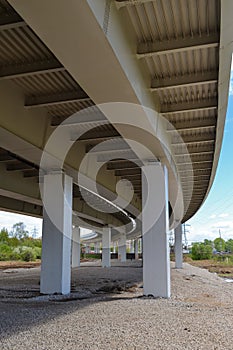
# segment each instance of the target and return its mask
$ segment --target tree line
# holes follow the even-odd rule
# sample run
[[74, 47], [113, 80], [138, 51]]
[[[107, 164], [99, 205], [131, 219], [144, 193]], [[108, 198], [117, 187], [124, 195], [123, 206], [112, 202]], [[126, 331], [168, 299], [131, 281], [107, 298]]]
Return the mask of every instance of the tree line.
[[212, 241], [205, 238], [204, 242], [194, 243], [192, 245], [191, 256], [193, 260], [211, 259], [212, 258], [214, 254], [221, 254], [219, 255], [228, 254], [233, 254], [233, 239], [230, 239], [226, 241], [223, 238], [219, 237]]
[[41, 258], [41, 251], [42, 243], [41, 239], [30, 236], [28, 231], [26, 230], [26, 226], [22, 221], [13, 225], [11, 231], [9, 231], [5, 228], [2, 228], [0, 232], [0, 261], [22, 260], [23, 261], [33, 261]]

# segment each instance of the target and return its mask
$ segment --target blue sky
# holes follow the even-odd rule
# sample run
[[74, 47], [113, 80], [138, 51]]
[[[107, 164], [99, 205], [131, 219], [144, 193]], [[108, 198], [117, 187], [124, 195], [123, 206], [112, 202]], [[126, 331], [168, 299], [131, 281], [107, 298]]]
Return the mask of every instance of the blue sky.
[[204, 238], [213, 239], [219, 236], [219, 229], [223, 239], [233, 238], [233, 71], [232, 69], [229, 92], [228, 108], [226, 118], [223, 142], [217, 171], [213, 185], [205, 202], [197, 213], [187, 224], [192, 225], [187, 227], [190, 232], [187, 234], [188, 242], [197, 241], [202, 241]]
[[[203, 241], [203, 239], [207, 238], [212, 240], [219, 236], [219, 230], [220, 230], [222, 238], [226, 239], [233, 238], [233, 68], [232, 66], [229, 93], [228, 109], [226, 119], [223, 142], [222, 148], [216, 175], [213, 185], [206, 200], [195, 216], [187, 222], [187, 238], [189, 243], [196, 241]], [[0, 229], [5, 226], [9, 231], [14, 224], [21, 221], [24, 222], [29, 233], [33, 232], [35, 227], [41, 237], [42, 231], [42, 221], [43, 220], [27, 216], [0, 211]]]

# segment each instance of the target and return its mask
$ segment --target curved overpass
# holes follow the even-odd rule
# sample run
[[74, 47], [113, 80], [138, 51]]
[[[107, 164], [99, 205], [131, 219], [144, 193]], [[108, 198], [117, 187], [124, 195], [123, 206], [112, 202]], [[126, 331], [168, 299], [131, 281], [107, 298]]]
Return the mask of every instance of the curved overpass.
[[[150, 183], [152, 196], [156, 196], [156, 187], [160, 184], [156, 174], [147, 173], [148, 164], [166, 165], [168, 173], [168, 194], [170, 209], [170, 229], [194, 215], [205, 199], [213, 182], [220, 153], [227, 103], [232, 47], [231, 41], [232, 27], [230, 15], [233, 6], [230, 0], [196, 1], [181, 0], [173, 1], [126, 0], [106, 1], [85, 0], [76, 2], [54, 1], [28, 2], [24, 0], [0, 0], [0, 37], [2, 50], [0, 60], [1, 123], [0, 140], [1, 208], [43, 217], [41, 196], [39, 189], [39, 173], [41, 158], [48, 140], [57, 132], [58, 140], [55, 149], [46, 150], [54, 156], [41, 170], [44, 175], [59, 168], [73, 180], [73, 223], [77, 226], [93, 227], [102, 234], [106, 225], [132, 237], [141, 235], [141, 218], [139, 214], [143, 207], [144, 196], [141, 169], [152, 179]], [[58, 150], [64, 140], [70, 145], [69, 150], [63, 159]], [[54, 183], [48, 176], [45, 185], [50, 190]], [[75, 171], [81, 167], [82, 180]], [[61, 168], [58, 159], [64, 161]], [[128, 181], [133, 185], [134, 194], [130, 185]]]

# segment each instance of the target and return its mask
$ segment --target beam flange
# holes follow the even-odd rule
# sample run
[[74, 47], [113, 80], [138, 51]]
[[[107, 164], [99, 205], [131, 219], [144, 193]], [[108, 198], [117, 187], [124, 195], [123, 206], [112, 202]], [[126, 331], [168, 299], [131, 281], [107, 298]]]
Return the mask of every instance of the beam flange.
[[152, 1], [150, 0], [115, 0], [116, 6], [119, 9], [123, 7], [130, 6], [134, 6], [145, 3], [150, 2]]
[[129, 181], [133, 183], [135, 181], [141, 181], [141, 174], [132, 174], [130, 175], [124, 175], [123, 179], [129, 180]]
[[62, 127], [68, 127], [89, 125], [98, 124], [94, 126], [109, 124], [109, 121], [102, 115], [96, 111], [95, 113], [89, 112], [91, 113], [82, 113], [82, 111], [79, 112], [79, 113], [71, 118], [68, 118], [68, 120], [65, 120], [61, 123], [63, 124], [57, 123], [52, 121], [51, 125], [52, 127], [60, 125]]
[[33, 169], [32, 166], [29, 165], [24, 163], [18, 162], [20, 163], [11, 163], [7, 164], [6, 169], [8, 171], [16, 171], [31, 170]]
[[13, 161], [16, 159], [14, 158], [7, 152], [5, 153], [0, 153], [0, 162], [4, 162]]
[[151, 42], [139, 43], [137, 51], [137, 57], [139, 58], [150, 57], [156, 55], [162, 55], [171, 53], [187, 51], [201, 49], [211, 48], [215, 48], [219, 46], [219, 34], [213, 33], [215, 34], [206, 35], [198, 36], [200, 35], [190, 37], [182, 38], [178, 38], [175, 40]]
[[187, 143], [192, 143], [196, 144], [196, 143], [200, 142], [200, 143], [208, 141], [214, 141], [215, 139], [215, 133], [214, 131], [212, 132], [205, 132], [186, 134], [180, 134], [180, 136], [174, 136], [172, 140], [172, 143], [173, 145], [178, 144], [182, 144], [184, 141], [187, 145]]
[[26, 178], [37, 177], [39, 177], [39, 171], [35, 169], [31, 170], [28, 170], [23, 172], [23, 176]]
[[107, 170], [117, 170], [128, 169], [137, 168], [141, 165], [143, 164], [139, 161], [138, 160], [138, 164], [131, 162], [124, 161], [126, 162], [122, 161], [123, 162], [118, 161], [120, 162], [108, 163], [107, 166]]
[[94, 149], [92, 148], [96, 145], [87, 145], [86, 150], [86, 152], [90, 152], [91, 151], [92, 153], [99, 154], [110, 153], [112, 157], [120, 157], [121, 152], [123, 151], [123, 152], [131, 150], [128, 144], [121, 138], [120, 138], [118, 134], [118, 139], [116, 136], [113, 141], [115, 142], [109, 143], [111, 142], [101, 145], [99, 145], [98, 148]]
[[133, 179], [129, 180], [132, 184], [133, 186], [136, 185], [136, 186], [141, 184], [141, 179], [138, 179], [136, 180], [132, 178]]
[[137, 169], [130, 169], [116, 170], [115, 172], [115, 176], [126, 176], [128, 177], [132, 175], [134, 176], [137, 175], [141, 175], [141, 169], [139, 168], [135, 168]]
[[[211, 168], [212, 165], [212, 161], [205, 161], [207, 162], [192, 163], [192, 169], [194, 170], [198, 169], [202, 169]], [[186, 166], [188, 165], [187, 164], [183, 164], [179, 163], [181, 164], [177, 164], [177, 167], [179, 171], [185, 170], [190, 168]], [[190, 162], [189, 164], [191, 164]]]
[[34, 108], [50, 106], [64, 104], [75, 102], [78, 102], [91, 101], [91, 100], [84, 91], [80, 90], [76, 90], [78, 91], [71, 91], [60, 93], [50, 95], [34, 96], [30, 96], [26, 98], [25, 105], [26, 108]]
[[212, 162], [213, 160], [213, 153], [205, 153], [201, 154], [201, 153], [199, 154], [195, 154], [190, 156], [186, 156], [178, 157], [177, 161], [176, 162], [177, 165], [184, 164], [207, 162]]
[[77, 138], [77, 135], [73, 134], [71, 137], [71, 141], [93, 142], [103, 140], [119, 138], [120, 136], [116, 129], [112, 128], [109, 130], [104, 130], [106, 129], [95, 131], [96, 130], [92, 130], [83, 135], [79, 138]]
[[185, 183], [186, 182], [193, 182], [198, 181], [196, 182], [201, 181], [207, 179], [209, 182], [210, 174], [206, 174], [194, 175], [190, 174], [192, 175], [188, 175], [182, 176], [180, 178], [181, 182]]
[[194, 144], [189, 144], [185, 147], [184, 145], [180, 144], [174, 144], [173, 146], [175, 150], [174, 154], [176, 155], [174, 156], [183, 156], [189, 154], [194, 154], [213, 153], [214, 151], [214, 140], [210, 140], [207, 142], [200, 143]]
[[[208, 188], [208, 183], [210, 182], [206, 182], [203, 186], [197, 186], [193, 187], [192, 192], [193, 193], [202, 192], [206, 191], [207, 186]], [[186, 186], [188, 187], [183, 187], [182, 190], [185, 194], [186, 191], [186, 193], [190, 192], [190, 187]]]
[[27, 26], [27, 25], [17, 13], [10, 13], [12, 14], [7, 13], [6, 14], [2, 14], [0, 17], [0, 32], [5, 30], [22, 27]]
[[122, 155], [121, 153], [121, 157], [117, 158], [113, 157], [115, 158], [112, 159], [111, 155], [107, 155], [103, 154], [104, 155], [99, 155], [97, 158], [97, 162], [108, 162], [115, 163], [121, 161], [134, 161], [138, 160], [138, 157], [132, 152], [134, 151], [128, 151], [126, 150]]
[[161, 113], [164, 114], [172, 114], [176, 113], [185, 112], [207, 110], [217, 109], [218, 101], [217, 103], [217, 98], [211, 98], [209, 99], [194, 101], [180, 103], [164, 104], [161, 107]]
[[209, 71], [211, 72], [206, 72], [194, 74], [188, 74], [180, 76], [176, 76], [168, 77], [164, 79], [158, 79], [154, 78], [152, 81], [151, 86], [151, 91], [155, 91], [160, 90], [175, 88], [190, 86], [206, 84], [212, 83], [216, 83], [218, 79], [218, 72], [216, 71]]
[[[192, 169], [179, 169], [179, 173], [185, 173], [185, 174], [189, 173], [196, 174], [202, 172], [209, 172], [207, 173], [211, 172], [212, 168], [212, 167], [213, 166], [209, 167], [203, 167]], [[212, 165], [212, 162], [211, 164]]]
[[177, 130], [182, 130], [197, 129], [216, 126], [216, 116], [212, 116], [210, 117], [190, 118], [189, 119], [179, 120], [173, 120], [171, 117], [170, 119], [168, 118], [170, 124], [168, 126], [168, 131], [170, 132], [174, 132]]
[[213, 152], [209, 152], [211, 153], [195, 154], [193, 154], [189, 156], [189, 155], [184, 156], [182, 155], [178, 156], [176, 162], [177, 164], [181, 164], [194, 163], [206, 161], [212, 161], [213, 159]]
[[12, 79], [27, 76], [52, 72], [64, 71], [65, 69], [60, 63], [60, 62], [55, 59], [48, 59], [48, 60], [19, 64], [11, 64], [6, 66], [2, 66], [0, 69], [0, 80]]

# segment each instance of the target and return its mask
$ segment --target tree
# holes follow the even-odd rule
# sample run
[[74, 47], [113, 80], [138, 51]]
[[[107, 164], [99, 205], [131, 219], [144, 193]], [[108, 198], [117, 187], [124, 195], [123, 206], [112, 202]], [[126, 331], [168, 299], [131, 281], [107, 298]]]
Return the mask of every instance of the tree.
[[205, 239], [204, 238], [204, 243], [205, 245], [209, 245], [212, 246], [213, 242], [211, 240]]
[[215, 249], [219, 252], [225, 251], [225, 242], [223, 238], [219, 237], [215, 239], [214, 242]]
[[212, 256], [212, 246], [204, 243], [194, 243], [192, 246], [191, 256], [193, 260], [195, 260], [210, 259]]
[[233, 239], [229, 239], [229, 240], [225, 242], [225, 250], [228, 252], [233, 253]]
[[19, 240], [24, 239], [28, 237], [28, 231], [26, 231], [26, 227], [24, 223], [23, 222], [19, 222], [19, 223], [14, 224], [12, 228], [11, 235], [13, 237], [19, 239]]
[[9, 234], [7, 229], [5, 228], [3, 228], [0, 232], [0, 243], [3, 244], [7, 244], [9, 241]]

